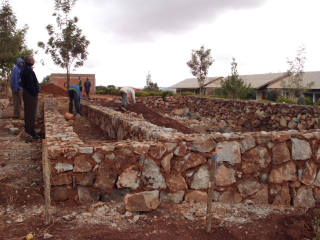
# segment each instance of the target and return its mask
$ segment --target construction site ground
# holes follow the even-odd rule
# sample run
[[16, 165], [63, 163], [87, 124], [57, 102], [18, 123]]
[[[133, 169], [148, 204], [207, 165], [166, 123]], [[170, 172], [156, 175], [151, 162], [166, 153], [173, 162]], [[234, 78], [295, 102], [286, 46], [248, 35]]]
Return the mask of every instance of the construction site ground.
[[[51, 212], [51, 225], [44, 225], [44, 205], [42, 171], [41, 150], [41, 141], [29, 141], [23, 130], [23, 120], [12, 120], [12, 107], [9, 107], [6, 115], [0, 121], [0, 239], [12, 240], [23, 239], [31, 232], [33, 239], [75, 239], [142, 239], [182, 239], [187, 240], [196, 239], [227, 240], [236, 239], [249, 239], [272, 240], [292, 239], [301, 240], [315, 237], [315, 228], [314, 219], [317, 215], [317, 208], [307, 210], [288, 207], [267, 205], [263, 206], [255, 205], [251, 202], [231, 205], [219, 203], [213, 203], [213, 224], [211, 233], [206, 233], [205, 226], [206, 205], [191, 203], [174, 204], [162, 203], [157, 210], [147, 213], [133, 213], [124, 211], [123, 196], [126, 192], [116, 192], [111, 195], [107, 202], [99, 202], [87, 205], [80, 205], [77, 201], [70, 200], [60, 203], [52, 203]], [[103, 136], [100, 131], [89, 123], [86, 119], [78, 118], [72, 123], [79, 136], [86, 141], [110, 141]], [[111, 97], [106, 97], [99, 101], [110, 107], [113, 103], [107, 103], [115, 100]], [[67, 108], [68, 101], [63, 100], [59, 110], [62, 114]], [[41, 132], [42, 121], [40, 116], [37, 128]], [[155, 113], [150, 110], [151, 114]]]

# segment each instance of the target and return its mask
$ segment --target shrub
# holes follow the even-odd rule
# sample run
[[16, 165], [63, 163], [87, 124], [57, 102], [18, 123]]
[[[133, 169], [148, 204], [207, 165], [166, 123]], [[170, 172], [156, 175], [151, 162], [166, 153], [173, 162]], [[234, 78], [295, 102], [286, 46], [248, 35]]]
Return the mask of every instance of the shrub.
[[314, 104], [311, 98], [310, 97], [306, 97], [305, 100], [305, 104], [308, 105], [313, 106]]
[[188, 91], [184, 92], [182, 92], [181, 95], [184, 96], [192, 96], [197, 95], [195, 93]]
[[276, 101], [278, 97], [279, 93], [278, 92], [274, 90], [271, 90], [267, 92], [266, 99], [270, 101]]
[[281, 96], [278, 96], [276, 101], [281, 103], [294, 104], [296, 103], [291, 99]]

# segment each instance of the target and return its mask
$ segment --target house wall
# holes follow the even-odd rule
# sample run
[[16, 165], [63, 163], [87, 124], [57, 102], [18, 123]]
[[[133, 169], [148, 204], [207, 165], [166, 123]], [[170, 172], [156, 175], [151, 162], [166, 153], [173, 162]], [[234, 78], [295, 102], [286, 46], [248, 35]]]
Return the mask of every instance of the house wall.
[[[95, 74], [71, 74], [70, 77], [70, 85], [74, 84], [77, 85], [78, 85], [79, 76], [81, 80], [83, 88], [83, 94], [84, 92], [84, 82], [86, 81], [87, 77], [91, 83], [90, 93], [94, 95], [96, 83], [95, 76]], [[64, 89], [66, 89], [66, 86], [67, 78], [66, 74], [51, 74], [50, 77], [50, 83], [52, 83]]]

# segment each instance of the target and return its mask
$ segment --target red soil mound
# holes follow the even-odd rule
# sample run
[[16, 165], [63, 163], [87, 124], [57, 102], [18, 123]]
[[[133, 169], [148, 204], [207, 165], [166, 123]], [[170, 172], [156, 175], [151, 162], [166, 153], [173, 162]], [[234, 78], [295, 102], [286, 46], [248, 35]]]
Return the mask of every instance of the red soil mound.
[[57, 86], [53, 84], [46, 84], [41, 86], [41, 93], [48, 94], [53, 94], [55, 96], [63, 96], [67, 97], [68, 96], [67, 92], [68, 91], [64, 89], [59, 87], [60, 86]]

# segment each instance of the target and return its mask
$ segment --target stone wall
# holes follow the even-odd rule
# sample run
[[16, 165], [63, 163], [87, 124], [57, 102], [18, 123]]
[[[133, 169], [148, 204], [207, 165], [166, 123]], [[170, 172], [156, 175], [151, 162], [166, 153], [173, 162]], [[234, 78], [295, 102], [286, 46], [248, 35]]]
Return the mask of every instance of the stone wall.
[[[133, 206], [136, 200], [130, 202], [130, 197], [135, 196], [141, 200], [140, 192], [154, 196], [162, 201], [169, 201], [178, 203], [184, 200], [191, 201], [206, 201], [209, 176], [208, 167], [208, 160], [217, 154], [217, 168], [215, 178], [215, 201], [233, 203], [250, 201], [261, 204], [277, 204], [292, 205], [300, 207], [311, 207], [315, 205], [316, 201], [320, 201], [320, 131], [298, 131], [294, 130], [278, 132], [234, 133], [199, 135], [185, 135], [171, 132], [168, 135], [156, 132], [162, 136], [144, 141], [143, 137], [153, 135], [142, 133], [124, 133], [119, 135], [140, 139], [140, 142], [131, 140], [102, 144], [98, 146], [88, 146], [80, 140], [69, 125], [57, 111], [52, 103], [44, 101], [46, 138], [49, 146], [48, 150], [52, 171], [52, 195], [54, 200], [63, 201], [71, 198], [85, 202], [101, 200], [107, 200], [112, 192], [121, 189], [125, 189], [132, 193], [125, 198], [127, 209], [140, 209]], [[89, 120], [104, 129], [109, 125], [113, 132], [118, 128], [126, 129], [133, 132], [137, 120], [142, 127], [149, 125], [136, 117], [129, 119], [125, 116], [110, 109], [93, 106], [83, 105]], [[167, 129], [157, 129], [162, 132], [171, 131]], [[145, 131], [152, 131], [146, 127]]]
[[2, 117], [8, 107], [10, 102], [9, 103], [9, 99], [0, 99], [0, 117]]
[[244, 132], [249, 131], [263, 131], [286, 130], [295, 129], [299, 130], [314, 129], [318, 129], [320, 125], [320, 108], [318, 107], [296, 105], [292, 105], [277, 103], [263, 103], [255, 101], [248, 101], [230, 100], [210, 98], [203, 98], [188, 96], [183, 97], [166, 97], [165, 100], [159, 97], [139, 98], [137, 101], [145, 104], [151, 108], [161, 112], [174, 113], [178, 109], [188, 108], [191, 112], [199, 114], [200, 116], [209, 117], [219, 125], [222, 123], [227, 126], [232, 127], [236, 131], [240, 131]]

